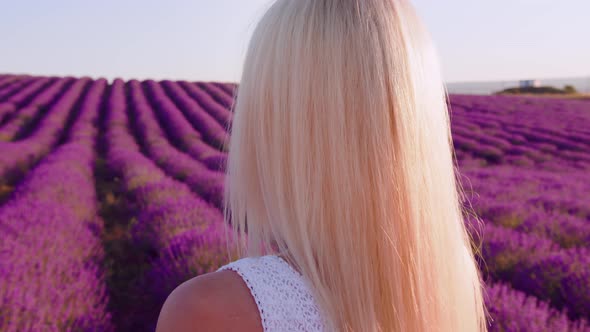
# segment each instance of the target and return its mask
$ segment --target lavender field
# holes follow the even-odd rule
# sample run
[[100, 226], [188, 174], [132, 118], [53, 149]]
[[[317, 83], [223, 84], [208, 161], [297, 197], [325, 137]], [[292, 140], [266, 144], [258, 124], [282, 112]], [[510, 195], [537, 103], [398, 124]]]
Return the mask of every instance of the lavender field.
[[[169, 292], [183, 281], [227, 263], [227, 249], [221, 212], [224, 171], [236, 84], [205, 82], [116, 80], [110, 83], [103, 79], [17, 75], [0, 75], [0, 331], [153, 331], [160, 308]], [[467, 226], [482, 246], [474, 248], [484, 256], [479, 265], [487, 281], [486, 302], [493, 320], [490, 331], [590, 331], [590, 137], [590, 101], [550, 99], [535, 97], [450, 95], [450, 103], [453, 137], [466, 201], [484, 222], [482, 228], [469, 216]]]

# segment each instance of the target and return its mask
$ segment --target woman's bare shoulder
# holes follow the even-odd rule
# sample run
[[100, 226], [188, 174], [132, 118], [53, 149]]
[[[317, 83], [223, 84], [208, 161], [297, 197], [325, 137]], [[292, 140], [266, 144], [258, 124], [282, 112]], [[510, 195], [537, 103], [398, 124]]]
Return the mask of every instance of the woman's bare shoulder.
[[173, 290], [166, 300], [159, 315], [156, 332], [163, 332], [174, 331], [178, 332], [211, 331], [245, 331], [258, 332], [263, 331], [257, 307], [246, 285], [238, 274], [230, 270], [224, 270], [216, 272], [205, 274], [186, 281]]

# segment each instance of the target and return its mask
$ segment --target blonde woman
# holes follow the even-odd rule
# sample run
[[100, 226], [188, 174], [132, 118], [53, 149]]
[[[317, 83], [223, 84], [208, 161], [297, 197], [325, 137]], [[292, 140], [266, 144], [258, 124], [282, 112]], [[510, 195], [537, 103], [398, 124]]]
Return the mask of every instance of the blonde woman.
[[486, 331], [486, 313], [482, 298], [483, 285], [471, 248], [471, 240], [463, 224], [460, 183], [456, 179], [448, 111], [437, 56], [430, 37], [408, 0], [278, 0], [270, 7], [257, 26], [250, 42], [235, 105], [227, 168], [225, 218], [238, 235], [242, 258], [221, 267], [218, 271], [194, 278], [177, 287], [164, 303], [156, 331]]

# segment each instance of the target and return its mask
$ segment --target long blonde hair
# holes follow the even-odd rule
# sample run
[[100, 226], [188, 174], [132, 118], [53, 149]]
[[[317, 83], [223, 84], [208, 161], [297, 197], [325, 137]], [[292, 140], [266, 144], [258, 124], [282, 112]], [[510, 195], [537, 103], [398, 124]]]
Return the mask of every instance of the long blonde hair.
[[485, 310], [482, 298], [482, 282], [470, 245], [472, 241], [465, 229], [460, 201], [461, 187], [456, 177], [446, 95], [434, 46], [428, 33], [407, 0], [278, 0], [270, 7], [256, 27], [248, 48], [234, 108], [227, 168], [224, 217], [234, 227], [243, 257], [281, 252], [309, 281], [321, 309], [334, 329], [340, 331], [486, 331]]

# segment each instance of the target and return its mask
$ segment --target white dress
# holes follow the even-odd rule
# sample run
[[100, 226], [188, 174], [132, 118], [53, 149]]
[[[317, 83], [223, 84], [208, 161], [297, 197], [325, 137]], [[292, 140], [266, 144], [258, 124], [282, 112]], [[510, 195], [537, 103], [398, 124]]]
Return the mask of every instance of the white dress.
[[258, 308], [264, 332], [293, 331], [318, 332], [328, 331], [327, 325], [322, 317], [308, 285], [302, 275], [283, 259], [274, 255], [266, 255], [266, 256], [242, 258], [221, 267], [217, 270], [233, 270], [243, 279], [254, 299]]

